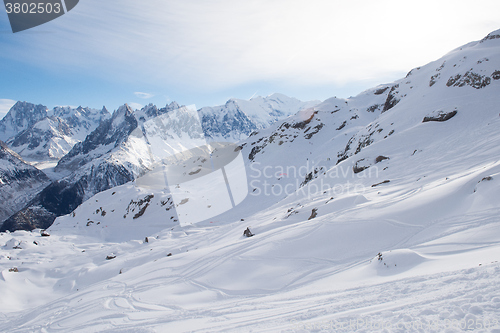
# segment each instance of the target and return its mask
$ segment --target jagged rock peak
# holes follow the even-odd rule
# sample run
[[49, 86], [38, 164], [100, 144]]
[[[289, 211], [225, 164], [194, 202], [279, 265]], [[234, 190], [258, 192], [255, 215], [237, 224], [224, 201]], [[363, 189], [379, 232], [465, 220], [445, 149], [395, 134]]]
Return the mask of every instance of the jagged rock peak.
[[133, 114], [133, 111], [131, 107], [126, 103], [125, 104], [121, 106], [113, 113], [112, 117], [113, 119], [119, 117], [120, 115], [129, 116]]
[[29, 114], [33, 114], [33, 120], [37, 119], [41, 119], [47, 115], [48, 108], [45, 106], [40, 104], [36, 105], [31, 103], [18, 101], [9, 111], [7, 115], [11, 115], [13, 119], [19, 120], [23, 120], [22, 117], [24, 116], [28, 116]]
[[141, 111], [145, 113], [148, 117], [153, 117], [158, 115], [159, 114], [158, 109], [155, 104], [150, 103], [141, 109]]
[[142, 122], [156, 117], [174, 110], [181, 108], [177, 102], [174, 101], [169, 104], [168, 104], [164, 107], [159, 109], [157, 106], [151, 103], [139, 110], [136, 110], [134, 113], [137, 119]]
[[41, 105], [36, 105], [31, 103], [18, 101], [9, 111], [5, 117], [0, 122], [0, 139], [5, 141], [5, 140], [23, 130], [26, 129], [47, 116], [48, 107]]
[[180, 108], [180, 106], [177, 102], [173, 101], [171, 103], [166, 105], [166, 109], [169, 110], [175, 110]]

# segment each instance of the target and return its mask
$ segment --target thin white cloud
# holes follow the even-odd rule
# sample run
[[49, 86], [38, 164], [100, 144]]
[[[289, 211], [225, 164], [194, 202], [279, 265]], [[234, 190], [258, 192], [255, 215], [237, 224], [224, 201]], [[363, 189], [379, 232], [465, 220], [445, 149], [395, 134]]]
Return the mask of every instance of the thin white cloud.
[[3, 119], [10, 109], [16, 102], [16, 101], [9, 99], [0, 99], [0, 119]]
[[140, 2], [135, 0], [88, 0], [79, 3], [71, 12], [52, 23], [51, 28], [58, 33], [24, 35], [22, 42], [39, 51], [35, 53], [0, 44], [4, 53], [31, 62], [40, 61], [46, 65], [78, 71], [82, 68], [94, 68], [103, 76], [123, 80], [147, 82], [159, 87], [167, 81], [180, 89], [205, 92], [257, 82], [270, 82], [289, 85], [330, 84], [347, 84], [401, 73], [436, 59], [452, 49], [473, 40], [480, 39], [490, 31], [499, 29], [497, 15], [500, 10], [500, 0], [482, 0], [481, 5], [471, 6], [469, 0], [432, 0], [410, 1], [391, 0], [375, 1], [371, 0], [349, 1], [319, 0], [312, 1], [294, 0], [209, 1], [195, 0], [152, 0]]
[[154, 97], [154, 95], [149, 93], [141, 92], [134, 92], [134, 95], [142, 99], [149, 99], [153, 97]]

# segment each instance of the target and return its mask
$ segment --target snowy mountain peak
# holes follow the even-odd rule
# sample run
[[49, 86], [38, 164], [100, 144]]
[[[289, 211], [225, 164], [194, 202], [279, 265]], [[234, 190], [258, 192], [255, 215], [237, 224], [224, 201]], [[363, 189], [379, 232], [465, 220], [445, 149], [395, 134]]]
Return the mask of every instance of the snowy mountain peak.
[[281, 103], [289, 103], [291, 102], [300, 103], [301, 101], [294, 97], [290, 97], [286, 95], [279, 93], [274, 93], [270, 95], [269, 95], [262, 99], [269, 101], [273, 101]]
[[0, 140], [6, 141], [7, 139], [21, 131], [26, 129], [47, 116], [48, 107], [41, 105], [36, 105], [31, 103], [18, 101], [9, 111], [5, 117], [0, 122]]
[[232, 98], [230, 99], [227, 101], [226, 100], [225, 106], [227, 107], [232, 106], [236, 106], [237, 104], [237, 99]]
[[98, 126], [101, 121], [110, 117], [109, 113], [105, 109], [101, 110], [93, 109], [86, 107], [73, 108], [69, 106], [56, 106], [52, 110], [45, 112], [45, 116], [32, 124], [28, 127], [17, 132], [6, 143], [15, 151], [25, 158], [31, 160], [36, 161], [57, 160], [64, 156], [78, 142], [84, 140], [87, 135]]
[[128, 116], [132, 115], [134, 111], [132, 109], [126, 102], [125, 104], [121, 106], [113, 113], [112, 118], [115, 119], [123, 115], [124, 116]]
[[[79, 167], [86, 164], [97, 156], [101, 156], [126, 141], [131, 132], [138, 127], [138, 123], [131, 108], [126, 103], [113, 113], [112, 117], [101, 122], [97, 128], [85, 138], [85, 140], [74, 145], [70, 152], [60, 160], [55, 170], [60, 170], [64, 169], [71, 170], [75, 170]], [[87, 155], [91, 152], [95, 152], [91, 155]]]
[[276, 93], [266, 97], [256, 96], [249, 100], [233, 99], [228, 100], [224, 105], [212, 107], [204, 107], [199, 110], [200, 116], [206, 136], [211, 140], [216, 141], [229, 141], [236, 142], [246, 138], [254, 131], [266, 128], [280, 120], [295, 114], [301, 110], [308, 108], [320, 103], [320, 101], [315, 101], [303, 102], [295, 98], [292, 98], [285, 95]]
[[[153, 117], [159, 114], [157, 106], [151, 103], [150, 103], [140, 110], [141, 113], [143, 113], [149, 117]], [[139, 113], [138, 109], [137, 111], [136, 109], [136, 113]]]
[[147, 105], [140, 110], [136, 110], [134, 114], [135, 114], [136, 118], [141, 122], [145, 122], [146, 120], [151, 119], [160, 115], [180, 108], [179, 104], [174, 101], [160, 109], [155, 105], [151, 103]]
[[484, 37], [482, 41], [497, 39], [500, 39], [500, 29], [497, 30], [490, 33], [485, 37]]
[[164, 108], [167, 110], [175, 110], [180, 108], [180, 105], [175, 101], [173, 101]]

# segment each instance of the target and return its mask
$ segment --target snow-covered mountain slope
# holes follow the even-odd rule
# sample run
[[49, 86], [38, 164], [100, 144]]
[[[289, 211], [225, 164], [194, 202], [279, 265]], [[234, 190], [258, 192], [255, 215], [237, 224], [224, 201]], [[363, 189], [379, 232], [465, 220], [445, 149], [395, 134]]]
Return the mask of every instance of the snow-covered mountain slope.
[[[222, 109], [220, 114], [215, 114], [216, 110], [190, 110], [173, 102], [165, 107], [160, 109], [151, 104], [140, 110], [133, 111], [126, 105], [119, 108], [110, 119], [103, 120], [98, 127], [82, 141], [77, 143], [58, 163], [54, 170], [60, 177], [44, 190], [26, 207], [8, 219], [5, 224], [9, 230], [40, 228], [47, 228], [57, 216], [67, 214], [93, 195], [102, 191], [135, 179], [151, 169], [165, 157], [205, 144], [207, 139], [227, 139], [215, 134], [213, 127], [204, 127], [208, 122], [208, 115], [221, 122], [218, 131], [222, 131], [232, 138], [241, 136], [242, 131], [239, 120], [228, 117], [227, 109]], [[305, 103], [276, 93], [266, 99], [259, 98], [247, 102], [238, 100], [253, 117], [252, 128], [257, 128], [268, 125], [280, 117], [315, 102]], [[244, 119], [249, 119], [242, 111], [238, 111]], [[218, 119], [224, 113], [225, 119]], [[207, 137], [208, 131], [213, 136]]]
[[11, 137], [28, 128], [47, 116], [47, 107], [19, 101], [12, 107], [4, 118], [0, 122], [0, 140], [5, 141]]
[[3, 226], [9, 230], [41, 228], [48, 228], [57, 216], [68, 214], [84, 201], [98, 193], [133, 180], [150, 170], [165, 157], [204, 143], [204, 138], [196, 110], [181, 108], [174, 102], [167, 107], [160, 109], [150, 105], [141, 110], [134, 112], [128, 105], [124, 105], [114, 112], [111, 118], [104, 121], [83, 141], [76, 144], [70, 152], [61, 159], [54, 170], [59, 173], [68, 175], [52, 183], [37, 195], [28, 205], [8, 219]]
[[[351, 100], [331, 99], [249, 137], [240, 147], [246, 161], [249, 193], [244, 202], [225, 213], [196, 224], [181, 227], [167, 188], [141, 187], [138, 181], [103, 191], [80, 205], [73, 213], [59, 217], [49, 229], [50, 237], [41, 237], [38, 231], [0, 234], [0, 309], [0, 330], [16, 332], [39, 331], [125, 331], [212, 332], [216, 331], [291, 332], [460, 332], [465, 330], [494, 333], [500, 330], [500, 300], [498, 296], [500, 248], [499, 198], [500, 192], [500, 109], [500, 77], [500, 30], [480, 42], [469, 43], [437, 61], [417, 69], [400, 81], [365, 91]], [[245, 237], [242, 232], [248, 227], [255, 236]]]
[[25, 163], [18, 154], [8, 148], [4, 142], [0, 141], [0, 200], [2, 204], [0, 206], [0, 229], [4, 220], [25, 206], [34, 196], [38, 192], [50, 183], [49, 178], [41, 171]]
[[36, 196], [28, 205], [8, 219], [4, 224], [4, 228], [11, 230], [19, 229], [48, 228], [57, 216], [70, 213], [74, 209], [82, 202], [94, 194], [117, 185], [123, 184], [134, 179], [133, 172], [143, 163], [141, 157], [149, 157], [145, 141], [133, 136], [127, 141], [132, 132], [137, 128], [137, 121], [133, 115], [131, 109], [126, 105], [114, 112], [112, 117], [102, 122], [99, 127], [86, 137], [85, 141], [76, 144], [67, 155], [61, 159], [55, 169], [58, 173], [70, 175], [53, 182]]
[[265, 97], [255, 97], [249, 100], [235, 99], [231, 99], [224, 105], [213, 107], [205, 107], [200, 109], [199, 112], [205, 134], [210, 141], [224, 141], [237, 142], [248, 137], [254, 131], [266, 128], [278, 121], [295, 114], [301, 110], [306, 109], [320, 103], [320, 101], [313, 101], [303, 102], [278, 93]]
[[46, 117], [38, 121], [9, 139], [7, 143], [12, 149], [25, 158], [35, 161], [58, 160], [68, 153], [76, 143], [83, 141], [102, 121], [110, 117], [109, 112], [104, 108], [100, 110], [79, 107], [75, 109], [68, 107], [56, 107], [48, 113]]
[[[332, 98], [319, 105], [264, 131], [257, 133], [242, 143], [243, 153], [248, 155], [250, 160], [255, 162], [253, 168], [261, 171], [268, 166], [307, 166], [306, 178], [303, 174], [298, 177], [299, 184], [317, 177], [337, 164], [341, 165], [345, 170], [351, 168], [358, 172], [365, 168], [384, 161], [384, 157], [391, 157], [391, 148], [372, 153], [376, 156], [367, 156], [361, 154], [366, 147], [377, 144], [383, 146], [389, 142], [399, 143], [398, 150], [407, 145], [413, 145], [409, 158], [419, 153], [419, 144], [435, 124], [447, 125], [469, 116], [480, 120], [480, 114], [486, 114], [490, 117], [498, 116], [500, 111], [495, 105], [500, 82], [500, 60], [498, 56], [498, 40], [489, 37], [477, 42], [470, 43], [425, 66], [414, 69], [404, 78], [391, 84], [385, 84], [363, 92], [357, 96], [346, 100]], [[285, 187], [290, 177], [276, 177], [267, 180], [271, 186]], [[394, 137], [397, 133], [404, 133], [404, 141], [401, 135]], [[477, 129], [483, 131], [482, 123]], [[410, 133], [416, 133], [407, 139]], [[444, 142], [449, 142], [448, 137]]]

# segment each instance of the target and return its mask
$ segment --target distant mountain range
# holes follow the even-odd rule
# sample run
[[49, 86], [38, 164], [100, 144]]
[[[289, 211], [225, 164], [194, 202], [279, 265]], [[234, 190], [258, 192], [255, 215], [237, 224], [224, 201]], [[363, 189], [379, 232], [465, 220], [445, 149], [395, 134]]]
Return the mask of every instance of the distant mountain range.
[[[4, 216], [14, 212], [2, 225], [2, 230], [45, 228], [51, 225], [56, 217], [70, 213], [83, 202], [98, 193], [134, 180], [151, 170], [163, 157], [209, 141], [227, 141], [239, 143], [248, 163], [256, 163], [263, 168], [284, 163], [296, 166], [307, 164], [312, 168], [299, 179], [278, 176], [274, 186], [292, 185], [302, 187], [324, 174], [329, 168], [348, 165], [357, 174], [379, 163], [393, 158], [394, 150], [382, 149], [374, 156], [363, 153], [370, 146], [384, 146], [384, 142], [408, 132], [416, 119], [425, 122], [443, 122], [462, 115], [471, 103], [478, 107], [494, 93], [500, 79], [500, 67], [497, 57], [497, 35], [493, 33], [478, 42], [470, 43], [425, 66], [413, 69], [406, 77], [393, 83], [381, 85], [348, 99], [331, 98], [321, 103], [317, 101], [305, 102], [279, 94], [254, 98], [248, 101], [232, 99], [222, 106], [201, 108], [193, 111], [174, 102], [162, 108], [150, 104], [139, 110], [132, 110], [126, 103], [110, 115], [105, 108], [98, 110], [83, 108], [55, 108], [49, 112], [44, 106], [18, 101], [0, 123], [0, 137], [6, 138], [7, 147], [30, 161], [56, 160], [57, 164], [51, 172], [54, 181], [41, 190], [35, 191], [11, 204], [7, 199]], [[422, 127], [423, 132], [412, 141], [403, 141], [413, 147], [412, 156], [423, 150], [417, 142], [429, 134], [425, 132], [428, 127]], [[39, 186], [46, 185], [46, 178], [38, 177]], [[272, 199], [258, 205], [272, 204]], [[19, 209], [21, 202], [28, 203]]]
[[222, 106], [200, 108], [199, 113], [205, 134], [210, 141], [224, 141], [237, 142], [246, 138], [254, 131], [266, 128], [278, 121], [295, 114], [300, 110], [308, 109], [321, 102], [317, 101], [302, 102], [297, 99], [288, 97], [282, 94], [274, 94], [267, 97], [256, 97], [250, 100], [232, 99]]
[[[272, 216], [278, 221], [300, 221], [319, 216], [335, 216], [337, 210], [343, 211], [367, 202], [365, 196], [356, 194], [360, 187], [373, 199], [385, 193], [391, 198], [384, 206], [412, 197], [428, 187], [438, 192], [442, 183], [471, 171], [494, 175], [471, 179], [470, 187], [494, 180], [500, 150], [496, 149], [498, 136], [494, 126], [500, 121], [498, 103], [500, 84], [500, 39], [491, 34], [483, 40], [467, 44], [424, 66], [413, 69], [403, 78], [392, 83], [379, 85], [349, 99], [331, 98], [255, 132], [238, 143], [246, 163], [250, 193], [244, 202], [235, 208], [217, 217], [217, 221], [245, 221], [260, 212], [266, 216]], [[122, 202], [142, 202], [144, 208], [146, 196], [155, 195], [143, 216], [145, 221], [151, 220], [170, 221], [157, 227], [171, 226], [176, 217], [175, 212], [162, 206], [161, 202], [170, 202], [162, 191], [142, 190], [133, 182], [102, 193], [77, 211], [79, 216], [101, 209], [111, 211], [117, 207], [129, 207], [113, 199], [119, 197]], [[417, 202], [419, 213], [406, 216], [415, 225], [442, 215], [448, 216], [481, 204], [490, 205], [486, 194], [472, 196], [471, 190], [463, 206], [451, 204], [439, 209], [440, 198], [429, 212]], [[92, 233], [114, 224], [112, 216], [107, 215], [98, 226], [93, 225]], [[142, 226], [123, 234], [142, 234]], [[389, 212], [390, 217], [399, 220], [399, 213]], [[371, 213], [380, 214], [375, 204]], [[79, 226], [83, 234], [88, 229], [84, 226]], [[59, 221], [69, 221], [70, 216]], [[127, 215], [123, 210], [118, 216]], [[186, 143], [194, 138], [186, 137]], [[431, 197], [441, 195], [434, 192]], [[143, 233], [152, 231], [146, 228]]]
[[109, 112], [104, 108], [100, 110], [79, 107], [75, 109], [68, 107], [57, 107], [49, 111], [45, 106], [22, 102], [17, 102], [0, 122], [0, 138], [5, 141], [10, 148], [26, 159], [34, 161], [58, 160], [68, 153], [75, 144], [83, 140], [104, 120], [110, 117]]
[[[31, 199], [30, 204], [18, 211], [1, 227], [5, 230], [30, 229], [37, 227], [48, 227], [56, 217], [70, 212], [94, 194], [132, 180], [143, 174], [167, 152], [174, 153], [183, 149], [178, 144], [187, 138], [193, 139], [193, 135], [202, 140], [219, 141], [237, 141], [250, 135], [252, 131], [267, 127], [279, 120], [318, 103], [318, 101], [304, 102], [277, 93], [265, 98], [259, 97], [249, 100], [230, 100], [223, 106], [201, 109], [196, 112], [176, 112], [185, 109], [174, 102], [161, 109], [151, 104], [140, 110], [133, 110], [126, 104], [110, 115], [106, 108], [100, 109], [57, 107], [50, 111], [46, 107], [23, 102], [16, 103], [0, 123], [0, 135], [6, 139], [7, 146], [32, 163], [42, 163], [48, 161], [57, 161], [56, 167], [51, 172], [52, 177], [57, 179]], [[193, 129], [200, 125], [201, 132], [194, 134]]]

